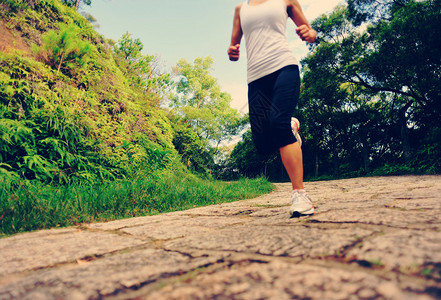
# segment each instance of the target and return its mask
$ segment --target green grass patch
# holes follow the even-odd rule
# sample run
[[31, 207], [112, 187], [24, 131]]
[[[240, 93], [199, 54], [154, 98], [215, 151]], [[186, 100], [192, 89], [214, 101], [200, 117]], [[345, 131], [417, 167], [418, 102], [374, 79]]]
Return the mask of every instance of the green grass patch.
[[0, 191], [0, 236], [33, 230], [68, 226], [83, 223], [113, 220], [130, 217], [151, 215], [220, 203], [255, 197], [273, 190], [273, 185], [264, 178], [247, 179], [231, 182], [204, 180], [191, 175], [183, 174], [178, 175], [164, 171], [142, 176], [137, 176], [133, 178], [98, 184], [91, 184], [77, 183], [61, 186], [45, 185], [36, 181], [24, 181], [12, 188], [5, 188]]

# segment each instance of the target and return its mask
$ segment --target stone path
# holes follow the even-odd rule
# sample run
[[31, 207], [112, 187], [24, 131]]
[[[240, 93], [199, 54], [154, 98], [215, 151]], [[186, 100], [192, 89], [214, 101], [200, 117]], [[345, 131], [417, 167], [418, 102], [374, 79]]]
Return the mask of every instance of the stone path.
[[255, 199], [188, 210], [161, 215], [20, 234], [0, 240], [0, 299], [213, 299], [441, 299], [441, 176], [405, 176], [392, 177], [363, 178], [309, 183], [305, 184], [318, 209], [315, 216], [289, 219], [287, 214], [290, 191], [290, 184], [278, 184], [275, 192]]

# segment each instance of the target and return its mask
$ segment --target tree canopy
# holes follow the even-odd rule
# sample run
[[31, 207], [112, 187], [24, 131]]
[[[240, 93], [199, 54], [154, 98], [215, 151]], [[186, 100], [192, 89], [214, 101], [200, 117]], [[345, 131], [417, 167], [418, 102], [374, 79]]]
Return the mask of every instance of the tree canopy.
[[202, 166], [207, 169], [213, 169], [215, 166], [214, 162], [221, 150], [220, 145], [224, 142], [230, 141], [246, 125], [246, 118], [242, 117], [237, 110], [230, 106], [231, 98], [230, 94], [221, 91], [221, 88], [216, 79], [210, 73], [213, 62], [211, 57], [202, 58], [198, 57], [191, 63], [184, 59], [179, 60], [174, 70], [177, 79], [174, 95], [170, 98], [169, 106], [171, 110], [170, 114], [175, 118], [174, 126], [180, 126], [179, 132], [182, 138], [175, 140], [175, 146], [186, 151], [181, 153], [188, 158], [187, 164]]

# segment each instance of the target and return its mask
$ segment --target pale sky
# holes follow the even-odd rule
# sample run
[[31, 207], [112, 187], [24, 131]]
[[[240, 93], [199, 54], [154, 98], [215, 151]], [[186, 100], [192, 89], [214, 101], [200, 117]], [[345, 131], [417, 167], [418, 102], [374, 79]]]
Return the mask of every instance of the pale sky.
[[[234, 11], [234, 7], [242, 1], [240, 0], [111, 0], [92, 0], [92, 6], [83, 8], [94, 16], [100, 26], [97, 30], [107, 38], [117, 41], [125, 32], [129, 32], [133, 38], [139, 38], [144, 45], [144, 54], [153, 54], [159, 57], [165, 71], [170, 72], [180, 58], [184, 58], [192, 63], [196, 57], [212, 56], [214, 62], [211, 74], [217, 79], [223, 91], [231, 94], [233, 98], [231, 105], [242, 113], [248, 112], [247, 104], [246, 60], [244, 42], [242, 42], [241, 52], [242, 58], [237, 62], [230, 62], [226, 53], [230, 42]], [[342, 0], [299, 0], [306, 17], [310, 22], [320, 15], [331, 11]], [[298, 60], [306, 56], [308, 50], [305, 43], [300, 40], [295, 33], [295, 25], [288, 19], [287, 36], [293, 52]]]

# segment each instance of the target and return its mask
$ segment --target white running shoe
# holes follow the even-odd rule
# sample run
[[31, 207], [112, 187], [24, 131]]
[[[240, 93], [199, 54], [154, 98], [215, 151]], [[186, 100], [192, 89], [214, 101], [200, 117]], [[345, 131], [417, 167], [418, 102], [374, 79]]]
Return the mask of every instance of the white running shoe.
[[300, 193], [299, 191], [295, 190], [292, 193], [291, 206], [289, 212], [292, 218], [293, 217], [298, 217], [304, 215], [313, 215], [315, 212], [314, 207], [311, 200], [307, 194], [305, 193]]
[[292, 117], [291, 120], [291, 126], [293, 133], [297, 140], [300, 146], [302, 146], [302, 140], [298, 132], [299, 132], [300, 123], [298, 119], [294, 117]]

